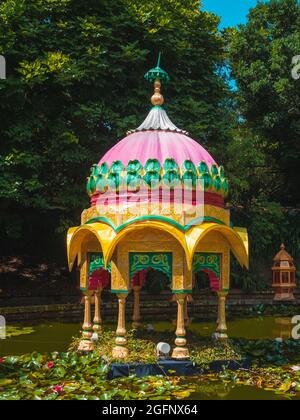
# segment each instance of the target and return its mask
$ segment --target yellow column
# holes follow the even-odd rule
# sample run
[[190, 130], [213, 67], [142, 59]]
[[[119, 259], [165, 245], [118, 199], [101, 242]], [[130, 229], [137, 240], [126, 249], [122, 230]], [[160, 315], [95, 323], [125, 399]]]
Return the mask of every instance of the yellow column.
[[125, 309], [126, 299], [128, 295], [128, 293], [124, 294], [117, 294], [118, 300], [119, 309], [118, 310], [118, 325], [116, 333], [116, 345], [113, 349], [113, 353], [112, 351], [113, 358], [120, 359], [126, 359], [128, 356], [128, 350], [126, 346], [127, 342], [126, 336], [125, 313]]
[[93, 328], [94, 332], [100, 332], [102, 329], [101, 307], [101, 300], [102, 288], [101, 288], [97, 290], [96, 290], [94, 295], [95, 297], [95, 311], [93, 323]]
[[217, 329], [218, 337], [221, 339], [227, 339], [228, 337], [227, 333], [226, 314], [226, 299], [228, 295], [228, 291], [219, 291], [218, 294], [218, 325]]
[[85, 291], [84, 294], [84, 303], [85, 307], [84, 312], [84, 322], [82, 328], [83, 328], [82, 335], [82, 339], [79, 344], [78, 351], [87, 352], [93, 351], [94, 350], [94, 346], [91, 340], [92, 334], [91, 312], [91, 298], [92, 292], [90, 291]]
[[217, 293], [218, 304], [217, 305], [217, 321], [216, 323], [218, 327], [220, 320], [220, 299]]
[[191, 295], [187, 295], [185, 300], [184, 309], [184, 317], [185, 325], [187, 326], [191, 324], [193, 319], [189, 318], [188, 311], [188, 303], [192, 303], [193, 301], [193, 299]]
[[184, 322], [184, 308], [186, 297], [184, 294], [176, 294], [176, 298], [178, 306], [177, 321], [176, 339], [175, 342], [176, 346], [173, 351], [172, 358], [176, 359], [181, 360], [189, 359], [189, 352], [186, 346], [187, 342], [186, 337], [185, 339], [186, 334]]
[[133, 328], [138, 328], [141, 326], [140, 303], [140, 293], [141, 287], [139, 286], [134, 286], [133, 288], [134, 298], [133, 315], [133, 319], [132, 317], [133, 322], [132, 324]]

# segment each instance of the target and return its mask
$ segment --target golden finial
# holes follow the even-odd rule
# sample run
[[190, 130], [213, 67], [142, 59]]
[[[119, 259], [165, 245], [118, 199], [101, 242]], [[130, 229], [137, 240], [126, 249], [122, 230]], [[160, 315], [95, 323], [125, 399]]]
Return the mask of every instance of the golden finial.
[[161, 93], [161, 83], [159, 79], [156, 79], [154, 83], [154, 94], [151, 99], [152, 104], [155, 106], [162, 106], [164, 102], [164, 98], [162, 94]]
[[149, 71], [145, 76], [145, 79], [151, 82], [154, 82], [154, 95], [152, 96], [151, 101], [154, 106], [162, 106], [164, 102], [164, 98], [162, 94], [161, 93], [161, 82], [168, 82], [170, 79], [168, 75], [165, 71], [160, 68], [161, 54], [160, 52], [158, 59], [157, 66]]

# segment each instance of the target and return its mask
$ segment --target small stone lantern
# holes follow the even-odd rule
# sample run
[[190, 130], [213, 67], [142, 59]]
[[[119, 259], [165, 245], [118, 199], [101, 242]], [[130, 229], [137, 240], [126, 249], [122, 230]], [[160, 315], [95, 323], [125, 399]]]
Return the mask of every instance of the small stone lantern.
[[285, 249], [285, 247], [282, 243], [281, 249], [274, 259], [274, 263], [272, 268], [273, 274], [273, 283], [272, 285], [275, 290], [275, 301], [291, 301], [295, 300], [294, 294], [294, 290], [297, 286], [296, 281], [296, 268], [294, 264], [293, 259], [288, 253]]

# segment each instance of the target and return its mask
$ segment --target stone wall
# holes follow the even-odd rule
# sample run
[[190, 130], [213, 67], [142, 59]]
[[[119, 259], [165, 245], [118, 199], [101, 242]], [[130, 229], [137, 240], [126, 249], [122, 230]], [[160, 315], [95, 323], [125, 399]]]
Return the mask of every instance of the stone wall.
[[[44, 304], [40, 301], [35, 304], [20, 306], [1, 307], [1, 299], [0, 302], [0, 314], [5, 316], [8, 321], [43, 320], [72, 321], [81, 322], [83, 315], [83, 307], [78, 296], [65, 296], [65, 303], [49, 304]], [[167, 320], [176, 318], [177, 308], [176, 304], [172, 299], [171, 293], [162, 294], [155, 296], [141, 293], [141, 312], [144, 320]], [[268, 306], [281, 304], [273, 302], [274, 293], [272, 291], [247, 293], [237, 290], [231, 290], [228, 300], [228, 314], [249, 314], [254, 307], [258, 305], [264, 305]], [[189, 305], [189, 316], [199, 319], [216, 319], [217, 309], [217, 300], [216, 295], [209, 292], [204, 292], [200, 295], [194, 296], [194, 302]], [[117, 313], [117, 299], [108, 292], [103, 296], [102, 313], [104, 321], [116, 321]], [[131, 320], [131, 316], [133, 309], [132, 296], [129, 296], [126, 307], [127, 311], [127, 321]], [[300, 290], [295, 293], [296, 301], [292, 303], [295, 307], [300, 306]]]

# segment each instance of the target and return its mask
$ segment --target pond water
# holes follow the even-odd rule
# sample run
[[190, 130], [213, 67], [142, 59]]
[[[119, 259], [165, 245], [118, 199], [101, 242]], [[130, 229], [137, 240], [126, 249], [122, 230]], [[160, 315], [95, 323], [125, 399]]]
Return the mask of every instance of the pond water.
[[[43, 324], [30, 325], [34, 330], [32, 333], [11, 337], [5, 340], [0, 340], [0, 355], [20, 355], [36, 351], [41, 353], [55, 351], [62, 352], [67, 351], [69, 345], [73, 337], [78, 335], [82, 325], [75, 323], [49, 323]], [[290, 318], [270, 317], [261, 317], [259, 318], [250, 318], [233, 320], [228, 322], [228, 332], [230, 337], [235, 338], [258, 339], [274, 339], [278, 337], [285, 339], [291, 338], [292, 323]], [[213, 322], [193, 322], [188, 328], [193, 332], [206, 336], [210, 336], [216, 331], [216, 324]], [[154, 322], [152, 325], [156, 331], [175, 331], [175, 324], [164, 322]], [[8, 329], [15, 327], [21, 327], [29, 324], [7, 324]], [[116, 324], [106, 324], [104, 329], [115, 330]]]
[[[203, 386], [203, 384], [198, 386], [197, 379], [193, 378], [192, 381], [193, 385], [196, 385], [197, 391], [190, 395], [189, 400], [200, 400], [198, 401], [207, 400], [205, 401], [212, 400], [251, 400], [255, 401], [260, 400], [285, 400], [288, 398], [274, 392], [254, 387], [242, 385], [229, 384], [225, 385], [217, 382]], [[300, 398], [292, 398], [295, 400], [300, 400]]]
[[[11, 337], [5, 340], [0, 340], [0, 356], [13, 355], [19, 355], [35, 351], [43, 353], [56, 351], [61, 352], [67, 351], [69, 345], [73, 337], [78, 335], [82, 325], [75, 323], [50, 323], [44, 324], [29, 325], [34, 331], [27, 334]], [[260, 318], [250, 318], [233, 320], [228, 322], [228, 328], [230, 337], [235, 338], [258, 339], [274, 339], [278, 337], [285, 339], [291, 337], [292, 324], [290, 318], [270, 317], [262, 317]], [[230, 383], [225, 385], [217, 382], [206, 384], [198, 378], [191, 378], [185, 380], [196, 386], [196, 391], [191, 395], [189, 399], [202, 400], [213, 400], [217, 399], [226, 400], [279, 400], [285, 398], [278, 394], [253, 387], [235, 385]], [[213, 322], [195, 322], [189, 326], [190, 330], [198, 333], [204, 336], [209, 336], [215, 332], [216, 324]], [[171, 331], [176, 328], [172, 323], [160, 322], [151, 323], [156, 331]], [[8, 325], [8, 331], [15, 327], [23, 327], [27, 324]], [[110, 330], [115, 330], [116, 324], [109, 324], [104, 327]]]

